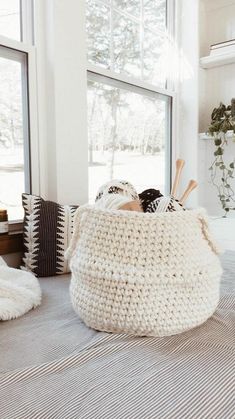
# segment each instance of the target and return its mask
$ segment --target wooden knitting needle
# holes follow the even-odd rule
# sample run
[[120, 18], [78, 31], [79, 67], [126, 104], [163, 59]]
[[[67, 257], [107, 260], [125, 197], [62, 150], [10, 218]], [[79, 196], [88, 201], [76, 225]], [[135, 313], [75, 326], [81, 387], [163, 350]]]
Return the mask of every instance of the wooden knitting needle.
[[171, 195], [174, 197], [176, 197], [176, 193], [179, 183], [182, 170], [184, 166], [185, 162], [183, 159], [177, 159], [176, 162], [176, 172], [173, 185], [171, 192]]
[[185, 202], [191, 192], [197, 187], [198, 183], [194, 180], [190, 180], [187, 187], [179, 201], [180, 201], [180, 202], [183, 206]]

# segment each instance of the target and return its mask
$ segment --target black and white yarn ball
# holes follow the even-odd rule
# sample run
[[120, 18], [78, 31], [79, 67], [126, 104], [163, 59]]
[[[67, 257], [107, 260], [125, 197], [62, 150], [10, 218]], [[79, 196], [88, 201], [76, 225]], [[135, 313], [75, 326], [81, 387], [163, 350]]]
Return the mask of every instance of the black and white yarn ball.
[[163, 196], [156, 199], [149, 204], [145, 212], [149, 213], [164, 212], [184, 211], [185, 209], [182, 205], [178, 200], [171, 196], [167, 196], [165, 197]]
[[161, 192], [159, 190], [153, 189], [148, 189], [139, 194], [139, 198], [144, 212], [152, 213], [159, 212], [171, 212], [175, 211], [184, 210], [183, 206], [182, 205], [178, 200], [171, 196], [163, 196]]
[[102, 185], [99, 189], [96, 196], [95, 201], [96, 202], [106, 195], [109, 194], [117, 194], [125, 196], [130, 198], [130, 200], [139, 200], [139, 197], [137, 192], [131, 183], [128, 182], [123, 180], [118, 180], [114, 179]]
[[155, 201], [157, 199], [163, 196], [160, 191], [152, 188], [150, 189], [144, 190], [143, 192], [139, 194], [139, 198], [144, 212], [146, 212], [151, 203]]

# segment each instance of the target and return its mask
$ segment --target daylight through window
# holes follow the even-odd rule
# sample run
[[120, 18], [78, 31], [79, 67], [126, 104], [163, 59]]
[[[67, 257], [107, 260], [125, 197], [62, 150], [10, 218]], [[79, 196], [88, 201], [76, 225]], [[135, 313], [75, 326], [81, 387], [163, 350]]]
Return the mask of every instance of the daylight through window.
[[4, 47], [0, 47], [0, 81], [1, 91], [0, 114], [0, 207], [8, 209], [9, 219], [14, 220], [22, 219], [23, 213], [21, 202], [21, 196], [22, 192], [29, 191], [30, 186], [29, 173], [28, 127], [28, 122], [27, 83], [27, 58], [25, 53], [12, 50]]
[[[23, 212], [21, 198], [22, 192], [31, 192], [30, 148], [30, 123], [36, 120], [35, 112], [31, 111], [31, 121], [29, 121], [30, 114], [29, 109], [32, 105], [32, 97], [34, 88], [32, 81], [35, 77], [34, 48], [32, 45], [33, 37], [33, 0], [0, 0], [0, 208], [7, 209], [9, 220], [14, 222], [23, 219]], [[32, 132], [36, 132], [31, 124]], [[34, 146], [31, 141], [31, 151]]]

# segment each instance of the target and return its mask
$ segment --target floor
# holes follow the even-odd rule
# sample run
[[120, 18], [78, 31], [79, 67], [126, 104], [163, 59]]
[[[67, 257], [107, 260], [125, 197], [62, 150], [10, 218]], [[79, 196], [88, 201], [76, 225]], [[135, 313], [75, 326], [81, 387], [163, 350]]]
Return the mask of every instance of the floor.
[[231, 250], [235, 251], [235, 218], [212, 218], [214, 217], [210, 218], [210, 223], [211, 229], [220, 246], [225, 250]]

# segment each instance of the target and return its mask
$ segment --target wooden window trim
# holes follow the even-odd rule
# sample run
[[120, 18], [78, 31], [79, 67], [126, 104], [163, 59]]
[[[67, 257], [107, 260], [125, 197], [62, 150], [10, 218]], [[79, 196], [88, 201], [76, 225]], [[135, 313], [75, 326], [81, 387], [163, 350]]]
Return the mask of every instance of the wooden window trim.
[[9, 234], [14, 233], [22, 233], [23, 231], [23, 221], [21, 220], [17, 221], [9, 221], [8, 224], [9, 230]]

